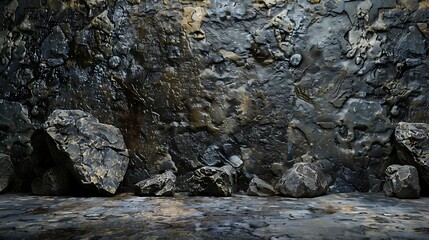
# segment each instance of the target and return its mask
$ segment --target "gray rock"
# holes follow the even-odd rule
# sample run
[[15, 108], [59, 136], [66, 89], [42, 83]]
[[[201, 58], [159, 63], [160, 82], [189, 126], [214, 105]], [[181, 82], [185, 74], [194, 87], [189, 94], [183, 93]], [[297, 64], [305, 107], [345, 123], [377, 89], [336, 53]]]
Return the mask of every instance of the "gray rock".
[[230, 174], [224, 169], [215, 167], [203, 167], [194, 171], [192, 176], [187, 180], [189, 191], [191, 195], [214, 196], [226, 197], [232, 195], [232, 186]]
[[166, 171], [165, 173], [159, 174], [153, 176], [148, 179], [143, 180], [137, 183], [134, 188], [134, 193], [139, 196], [173, 196], [175, 192], [175, 188], [176, 176], [170, 171]]
[[261, 179], [257, 177], [255, 177], [250, 181], [249, 186], [247, 191], [247, 195], [252, 196], [272, 196], [276, 194], [276, 192], [273, 186]]
[[48, 65], [52, 67], [58, 66], [63, 64], [68, 57], [69, 48], [68, 45], [68, 40], [62, 30], [59, 26], [56, 26], [52, 29], [52, 33], [46, 38], [42, 44], [41, 49], [41, 54], [43, 59], [47, 61]]
[[44, 173], [42, 177], [39, 177], [33, 180], [31, 187], [32, 193], [38, 195], [63, 195], [69, 193], [69, 174], [67, 168], [64, 166], [57, 166], [50, 169]]
[[231, 156], [227, 159], [225, 159], [226, 162], [232, 166], [232, 167], [237, 168], [241, 167], [243, 164], [243, 162], [239, 156], [235, 155], [234, 155], [232, 156]]
[[9, 155], [4, 154], [0, 153], [0, 193], [6, 190], [11, 183], [13, 179], [14, 175], [14, 168]]
[[295, 54], [291, 56], [290, 60], [290, 64], [295, 67], [299, 66], [301, 63], [303, 58], [301, 54]]
[[411, 165], [417, 168], [420, 178], [427, 185], [429, 185], [429, 124], [419, 123], [413, 123], [399, 122], [395, 130], [395, 135], [397, 154], [402, 164]]
[[407, 198], [419, 198], [420, 194], [420, 188], [418, 174], [417, 170], [415, 167], [408, 165], [403, 166], [399, 165], [390, 165], [386, 170], [386, 180], [385, 184], [383, 188], [385, 194], [390, 197]]
[[208, 147], [204, 153], [201, 158], [201, 160], [205, 165], [210, 166], [215, 166], [221, 164], [224, 160], [225, 159], [224, 155], [220, 152], [220, 148], [219, 147], [215, 145], [212, 145]]
[[119, 129], [110, 125], [99, 123], [97, 119], [90, 114], [79, 110], [55, 110], [44, 124], [45, 130], [51, 139], [49, 139], [49, 144], [50, 151], [55, 160], [59, 164], [64, 164], [68, 169], [74, 178], [84, 185], [89, 187], [93, 187], [103, 194], [114, 194], [125, 174], [129, 162], [128, 153], [121, 133]]
[[326, 193], [332, 181], [331, 176], [323, 172], [323, 171], [317, 164], [313, 163], [295, 163], [292, 168], [286, 171], [276, 186], [276, 188], [282, 195], [292, 197], [315, 197]]

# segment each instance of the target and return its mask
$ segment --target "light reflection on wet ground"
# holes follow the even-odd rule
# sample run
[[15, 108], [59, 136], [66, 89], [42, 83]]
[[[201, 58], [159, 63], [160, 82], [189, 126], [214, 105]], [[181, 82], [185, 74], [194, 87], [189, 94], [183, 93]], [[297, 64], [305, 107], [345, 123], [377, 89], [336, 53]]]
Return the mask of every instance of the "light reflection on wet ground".
[[429, 198], [406, 200], [387, 198], [380, 194], [357, 193], [345, 194], [333, 194], [311, 199], [297, 199], [277, 197], [262, 198], [239, 195], [225, 198], [203, 197], [189, 197], [183, 193], [171, 198], [139, 197], [125, 194], [110, 198], [95, 197], [89, 198], [65, 197], [46, 197], [8, 194], [0, 195], [0, 239], [236, 239], [287, 239], [291, 238], [312, 239], [429, 239]]

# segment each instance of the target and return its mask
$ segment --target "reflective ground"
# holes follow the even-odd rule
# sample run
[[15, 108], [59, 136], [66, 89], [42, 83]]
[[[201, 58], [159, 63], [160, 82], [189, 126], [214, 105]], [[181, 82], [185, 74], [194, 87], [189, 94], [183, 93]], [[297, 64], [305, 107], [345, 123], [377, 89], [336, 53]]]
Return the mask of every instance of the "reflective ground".
[[353, 239], [429, 239], [429, 197], [413, 200], [403, 200], [385, 197], [380, 194], [352, 193], [350, 194], [333, 194], [311, 199], [297, 199], [277, 197], [262, 198], [239, 195], [225, 198], [203, 197], [189, 197], [184, 194], [179, 194], [171, 198], [138, 197], [125, 194], [110, 198], [46, 197], [10, 194], [0, 195], [0, 239], [236, 239]]

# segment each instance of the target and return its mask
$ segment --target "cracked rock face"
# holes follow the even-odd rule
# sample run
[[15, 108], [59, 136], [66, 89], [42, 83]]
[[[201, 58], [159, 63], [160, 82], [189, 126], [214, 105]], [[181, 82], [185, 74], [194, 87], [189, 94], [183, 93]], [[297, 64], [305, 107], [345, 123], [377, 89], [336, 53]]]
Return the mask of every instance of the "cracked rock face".
[[155, 175], [147, 179], [141, 181], [137, 183], [134, 187], [134, 193], [139, 196], [173, 196], [175, 192], [175, 186], [176, 176], [170, 171], [163, 172], [165, 173]]
[[[315, 162], [331, 162], [326, 171], [337, 179], [332, 191], [381, 191], [386, 167], [399, 161], [391, 157], [393, 143], [390, 137], [397, 122], [414, 122], [429, 123], [429, 84], [428, 36], [429, 8], [427, 1], [407, 0], [299, 0], [295, 1], [277, 0], [250, 1], [204, 0], [194, 1], [164, 0], [120, 0], [112, 1], [98, 0], [42, 1], [2, 0], [0, 6], [0, 110], [6, 112], [0, 115], [0, 152], [10, 155], [17, 174], [14, 189], [24, 189], [36, 175], [31, 170], [32, 145], [28, 143], [32, 131], [40, 129], [50, 114], [57, 109], [81, 109], [103, 122], [119, 128], [132, 157], [124, 183], [124, 189], [132, 189], [134, 184], [148, 176], [172, 169], [180, 182], [201, 167], [229, 164], [238, 169], [239, 190], [246, 190], [251, 179], [255, 176], [274, 183], [297, 162], [305, 162], [308, 155]], [[11, 116], [12, 121], [4, 121], [3, 116]]]
[[277, 182], [276, 188], [282, 195], [292, 197], [314, 197], [319, 196], [326, 193], [332, 181], [331, 176], [323, 172], [322, 168], [316, 164], [312, 163], [297, 163], [290, 169], [286, 171], [278, 183]]
[[104, 194], [114, 194], [116, 191], [125, 174], [128, 164], [128, 153], [121, 133], [119, 129], [110, 125], [99, 123], [97, 119], [90, 114], [84, 112], [79, 110], [55, 110], [49, 117], [44, 126], [46, 132], [49, 136], [49, 149], [55, 161], [59, 165], [65, 165], [75, 179], [85, 186], [93, 188]]
[[203, 167], [194, 171], [192, 176], [187, 180], [189, 191], [191, 195], [202, 196], [215, 196], [224, 197], [231, 196], [232, 192], [233, 184], [230, 173], [227, 168], [207, 167]]
[[408, 164], [414, 166], [418, 170], [419, 176], [423, 182], [424, 186], [429, 186], [429, 124], [419, 123], [410, 123], [400, 122], [395, 130], [395, 137], [397, 148], [397, 153], [400, 159], [404, 164]]
[[416, 168], [412, 166], [408, 165], [403, 166], [399, 165], [390, 165], [386, 170], [386, 180], [385, 184], [383, 188], [385, 194], [390, 197], [407, 198], [419, 198], [420, 194], [420, 189], [418, 173]]

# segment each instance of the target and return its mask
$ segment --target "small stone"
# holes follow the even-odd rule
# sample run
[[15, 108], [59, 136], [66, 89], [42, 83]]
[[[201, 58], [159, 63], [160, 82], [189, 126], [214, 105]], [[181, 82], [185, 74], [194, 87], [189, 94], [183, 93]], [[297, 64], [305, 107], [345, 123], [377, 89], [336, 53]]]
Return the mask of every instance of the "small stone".
[[392, 107], [391, 112], [392, 116], [398, 116], [400, 112], [399, 113], [398, 105], [397, 107], [396, 105]]
[[14, 173], [14, 168], [9, 155], [4, 154], [0, 153], [0, 193], [7, 189], [7, 188], [11, 183], [13, 179]]
[[120, 65], [121, 61], [120, 57], [118, 56], [112, 56], [109, 60], [109, 66], [114, 69], [118, 67]]
[[276, 194], [276, 192], [273, 186], [263, 180], [259, 178], [255, 177], [256, 178], [253, 178], [249, 184], [248, 190], [247, 191], [247, 195], [252, 196], [272, 196]]
[[48, 134], [49, 149], [56, 162], [65, 165], [71, 174], [76, 180], [84, 185], [97, 190], [103, 194], [111, 195], [115, 193], [120, 183], [123, 179], [129, 162], [128, 154], [123, 137], [119, 129], [111, 125], [99, 123], [98, 119], [88, 113], [78, 110], [55, 110], [48, 118], [44, 125], [46, 133]]
[[290, 61], [291, 66], [297, 67], [298, 66], [301, 64], [302, 60], [303, 59], [301, 54], [295, 54], [291, 56]]
[[386, 170], [386, 180], [385, 184], [383, 188], [385, 195], [390, 197], [407, 198], [419, 198], [420, 193], [420, 189], [418, 173], [416, 168], [412, 166], [408, 165], [403, 166], [399, 165], [390, 165]]
[[234, 155], [230, 157], [226, 160], [227, 164], [228, 162], [232, 167], [237, 168], [241, 167], [243, 164], [243, 160], [242, 162], [241, 158], [236, 155]]
[[225, 169], [214, 167], [203, 167], [194, 171], [192, 176], [187, 180], [189, 191], [191, 195], [202, 196], [220, 196], [222, 197], [231, 196], [232, 192], [232, 185], [230, 176]]
[[158, 174], [148, 179], [143, 180], [139, 182], [135, 185], [134, 190], [135, 194], [139, 196], [173, 196], [175, 192], [175, 187], [176, 177], [171, 171], [167, 171], [162, 174]]

